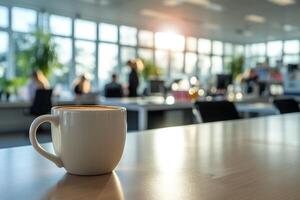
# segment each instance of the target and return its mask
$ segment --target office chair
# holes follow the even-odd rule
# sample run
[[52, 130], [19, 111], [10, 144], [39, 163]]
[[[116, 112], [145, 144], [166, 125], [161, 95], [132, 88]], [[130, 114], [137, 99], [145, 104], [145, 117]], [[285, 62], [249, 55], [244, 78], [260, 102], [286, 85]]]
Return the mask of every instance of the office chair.
[[36, 92], [35, 97], [32, 104], [30, 108], [30, 114], [33, 115], [37, 116], [50, 113], [52, 105], [51, 99], [52, 95], [52, 89], [38, 89]]
[[232, 102], [226, 101], [198, 101], [194, 103], [200, 115], [203, 123], [209, 122], [222, 121], [240, 119], [239, 114], [235, 107], [235, 106]]
[[299, 105], [297, 101], [293, 99], [276, 99], [273, 101], [273, 105], [277, 108], [281, 115], [282, 114], [289, 113], [300, 112]]

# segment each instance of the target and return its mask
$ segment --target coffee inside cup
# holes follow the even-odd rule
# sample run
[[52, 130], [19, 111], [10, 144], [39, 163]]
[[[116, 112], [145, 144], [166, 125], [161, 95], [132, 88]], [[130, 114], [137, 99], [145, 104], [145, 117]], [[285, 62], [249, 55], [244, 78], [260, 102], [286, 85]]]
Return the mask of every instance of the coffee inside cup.
[[108, 106], [92, 105], [88, 105], [84, 106], [80, 105], [81, 106], [77, 106], [73, 105], [75, 106], [58, 106], [54, 107], [54, 109], [69, 110], [87, 111], [91, 111], [95, 110], [99, 111], [103, 110], [101, 111], [116, 110], [120, 110], [120, 108], [112, 106]]

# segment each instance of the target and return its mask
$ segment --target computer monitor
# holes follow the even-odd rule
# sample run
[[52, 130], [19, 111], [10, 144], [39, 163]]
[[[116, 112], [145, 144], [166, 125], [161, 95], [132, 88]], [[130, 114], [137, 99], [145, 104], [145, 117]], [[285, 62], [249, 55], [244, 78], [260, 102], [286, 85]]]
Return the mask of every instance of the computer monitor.
[[232, 84], [232, 75], [230, 74], [218, 74], [217, 77], [217, 89], [223, 90], [227, 89], [228, 85]]
[[149, 83], [149, 94], [156, 94], [160, 93], [163, 94], [164, 92], [164, 86], [165, 82], [162, 80], [150, 80]]
[[293, 73], [295, 71], [299, 69], [299, 65], [297, 64], [288, 64], [287, 68], [288, 66], [288, 71], [289, 73]]

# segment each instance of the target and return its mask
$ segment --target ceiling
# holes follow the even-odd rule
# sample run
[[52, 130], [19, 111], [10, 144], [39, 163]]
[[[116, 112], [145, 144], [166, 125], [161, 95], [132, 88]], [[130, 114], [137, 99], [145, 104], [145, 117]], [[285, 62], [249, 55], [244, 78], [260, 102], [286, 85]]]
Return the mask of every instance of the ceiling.
[[[17, 4], [40, 8], [61, 14], [72, 16], [80, 14], [81, 18], [93, 19], [110, 23], [123, 24], [134, 26], [145, 29], [150, 29], [154, 31], [160, 31], [172, 29], [181, 34], [199, 37], [203, 37], [237, 43], [249, 43], [280, 39], [291, 39], [300, 38], [300, 2], [296, 0], [294, 5], [286, 6], [280, 6], [272, 3], [267, 0], [167, 0], [54, 0], [50, 1], [46, 0], [0, 0], [9, 4]], [[265, 22], [261, 23], [250, 22], [245, 20], [245, 16], [250, 14], [260, 16], [264, 18]]]

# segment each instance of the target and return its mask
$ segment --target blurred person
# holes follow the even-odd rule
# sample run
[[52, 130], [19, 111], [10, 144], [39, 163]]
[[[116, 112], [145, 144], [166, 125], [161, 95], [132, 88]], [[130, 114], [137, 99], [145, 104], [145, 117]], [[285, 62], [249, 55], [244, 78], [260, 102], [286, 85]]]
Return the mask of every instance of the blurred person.
[[257, 72], [258, 77], [259, 93], [260, 96], [262, 96], [265, 92], [266, 94], [268, 82], [270, 78], [269, 67], [267, 63], [262, 63], [264, 64], [259, 64], [257, 67], [256, 74]]
[[91, 89], [91, 85], [90, 82], [85, 75], [81, 75], [77, 80], [76, 79], [74, 85], [73, 90], [76, 95], [80, 95], [89, 93]]
[[127, 66], [129, 66], [131, 70], [131, 71], [128, 78], [128, 89], [129, 91], [128, 96], [131, 97], [136, 97], [138, 96], [137, 91], [139, 84], [138, 70], [138, 66], [140, 63], [135, 60], [130, 60], [127, 62]]
[[28, 86], [28, 90], [29, 98], [31, 101], [33, 100], [35, 96], [36, 90], [41, 89], [49, 89], [50, 87], [50, 86], [49, 82], [45, 76], [42, 71], [38, 70], [34, 70], [31, 75], [31, 79]]
[[117, 80], [118, 78], [116, 74], [112, 74], [111, 78], [111, 82], [105, 85], [104, 92], [105, 97], [122, 97], [123, 95], [123, 90], [121, 84], [119, 84]]
[[281, 73], [279, 69], [279, 68], [276, 67], [276, 68], [271, 71], [271, 77], [273, 82], [281, 83], [283, 80], [282, 74]]
[[244, 79], [243, 77], [243, 82], [247, 83], [246, 84], [246, 93], [248, 94], [253, 93], [254, 89], [254, 88], [257, 84], [258, 80], [258, 75], [255, 70], [255, 69], [252, 68], [250, 69], [246, 72]]

